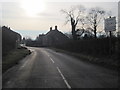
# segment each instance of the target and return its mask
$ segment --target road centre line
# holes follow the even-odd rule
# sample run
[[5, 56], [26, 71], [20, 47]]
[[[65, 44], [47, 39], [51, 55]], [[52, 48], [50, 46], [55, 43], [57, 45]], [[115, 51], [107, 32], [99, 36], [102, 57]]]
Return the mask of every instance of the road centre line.
[[43, 51], [48, 57], [49, 55], [46, 51]]
[[50, 57], [50, 60], [54, 63], [55, 63], [53, 59]]
[[49, 54], [46, 53], [47, 55], [53, 63], [55, 63], [53, 59], [51, 58]]
[[[71, 89], [71, 87], [67, 81], [62, 73], [58, 67], [57, 68], [57, 69], [65, 83], [67, 87], [67, 88]], [[50, 57], [50, 60], [54, 63], [55, 63], [53, 59], [52, 59], [49, 54], [46, 53], [48, 57]]]
[[67, 81], [62, 73], [58, 67], [57, 68], [57, 69], [65, 83], [67, 87], [67, 88], [71, 89], [71, 87]]

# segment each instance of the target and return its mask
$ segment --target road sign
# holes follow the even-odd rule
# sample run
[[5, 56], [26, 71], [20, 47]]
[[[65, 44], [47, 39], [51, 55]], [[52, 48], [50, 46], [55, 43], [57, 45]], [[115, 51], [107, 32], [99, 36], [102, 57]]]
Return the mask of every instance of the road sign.
[[111, 31], [115, 31], [116, 29], [116, 17], [112, 17], [105, 19], [104, 24], [105, 27], [104, 30], [107, 32]]
[[118, 31], [120, 34], [120, 2], [119, 0], [118, 7]]

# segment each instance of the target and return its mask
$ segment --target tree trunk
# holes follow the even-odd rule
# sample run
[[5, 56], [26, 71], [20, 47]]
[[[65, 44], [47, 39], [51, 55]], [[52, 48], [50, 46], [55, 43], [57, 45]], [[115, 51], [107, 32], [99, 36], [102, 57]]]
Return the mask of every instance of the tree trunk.
[[96, 22], [97, 22], [95, 18], [94, 21], [94, 37], [97, 38], [96, 33], [97, 35], [97, 27]]
[[77, 37], [75, 29], [77, 27], [74, 25], [72, 25], [72, 32], [73, 40], [77, 40]]
[[94, 28], [94, 37], [97, 38], [96, 34], [97, 34], [96, 30], [97, 32], [97, 29], [95, 25]]
[[77, 37], [75, 29], [76, 29], [76, 24], [75, 20], [71, 17], [71, 21], [72, 33], [73, 40], [77, 40]]

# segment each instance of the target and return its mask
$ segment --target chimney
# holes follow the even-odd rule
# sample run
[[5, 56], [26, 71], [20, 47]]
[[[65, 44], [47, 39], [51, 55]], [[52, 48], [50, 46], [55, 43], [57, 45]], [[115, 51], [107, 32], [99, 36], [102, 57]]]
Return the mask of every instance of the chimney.
[[55, 26], [55, 30], [58, 30], [57, 27], [58, 26]]
[[50, 31], [52, 31], [52, 27], [50, 27]]

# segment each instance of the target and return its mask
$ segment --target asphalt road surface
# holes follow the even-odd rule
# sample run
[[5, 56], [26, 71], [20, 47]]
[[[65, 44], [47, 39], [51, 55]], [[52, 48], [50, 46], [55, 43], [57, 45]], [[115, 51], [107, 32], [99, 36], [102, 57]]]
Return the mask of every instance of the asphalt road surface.
[[19, 62], [19, 64], [13, 67], [3, 74], [3, 88], [70, 88], [68, 89], [75, 88], [117, 88], [118, 86], [118, 73], [115, 71], [104, 68], [96, 65], [84, 62], [81, 60], [79, 60], [74, 57], [64, 54], [65, 53], [56, 52], [50, 49], [44, 48], [40, 48], [28, 47], [32, 52], [32, 53]]

